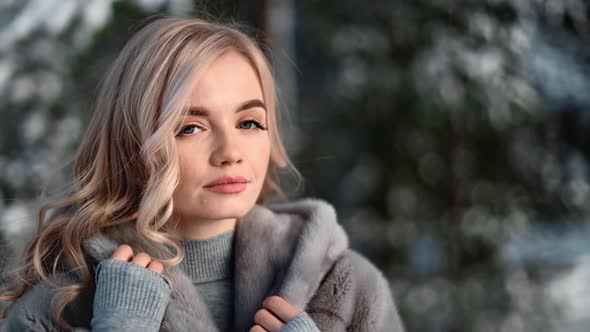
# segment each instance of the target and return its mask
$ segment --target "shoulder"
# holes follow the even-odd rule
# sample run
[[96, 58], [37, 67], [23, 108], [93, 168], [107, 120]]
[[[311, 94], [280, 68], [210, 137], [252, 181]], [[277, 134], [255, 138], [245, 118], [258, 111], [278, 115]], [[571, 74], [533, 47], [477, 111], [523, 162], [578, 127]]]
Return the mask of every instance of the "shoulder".
[[352, 249], [347, 249], [340, 258], [338, 263], [340, 263], [344, 269], [350, 269], [350, 273], [356, 285], [356, 289], [357, 295], [366, 295], [381, 294], [386, 291], [390, 291], [389, 283], [383, 272], [373, 263], [366, 257], [360, 253]]
[[391, 290], [389, 282], [381, 270], [366, 257], [360, 253], [352, 249], [346, 249], [335, 263], [325, 280], [327, 282], [334, 283], [335, 286], [341, 286], [350, 293], [349, 296], [354, 296], [355, 301], [363, 301], [369, 299], [372, 301], [385, 301], [391, 294]]
[[6, 319], [3, 323], [2, 331], [20, 331], [24, 330], [41, 331], [50, 331], [55, 330], [55, 324], [52, 318], [51, 308], [52, 298], [56, 293], [58, 285], [61, 284], [61, 276], [51, 276], [48, 280], [44, 280], [37, 283], [32, 287], [17, 300], [10, 310]]
[[381, 270], [374, 265], [371, 261], [361, 254], [349, 248], [345, 253], [341, 259], [348, 262], [355, 288], [354, 297], [354, 310], [348, 327], [352, 330], [391, 331], [402, 332], [404, 329], [395, 302], [391, 287], [388, 279]]
[[353, 249], [347, 249], [342, 254], [325, 277], [316, 293], [308, 305], [307, 310], [322, 330], [321, 324], [328, 330], [332, 330], [335, 325], [341, 325], [352, 330], [393, 331], [403, 331], [389, 282], [381, 270], [377, 267], [367, 258]]
[[[76, 282], [72, 277], [65, 274], [57, 274], [51, 276], [46, 280], [41, 281], [37, 283], [18, 299], [10, 310], [6, 318], [2, 323], [2, 331], [59, 331], [63, 330], [59, 325], [53, 313], [53, 300], [55, 296], [62, 287]], [[82, 319], [84, 315], [70, 315], [68, 314], [74, 306], [82, 309], [88, 306], [81, 302], [88, 302], [85, 296], [80, 296], [64, 309], [64, 316], [68, 322], [76, 324], [68, 317], [75, 317], [74, 320]]]

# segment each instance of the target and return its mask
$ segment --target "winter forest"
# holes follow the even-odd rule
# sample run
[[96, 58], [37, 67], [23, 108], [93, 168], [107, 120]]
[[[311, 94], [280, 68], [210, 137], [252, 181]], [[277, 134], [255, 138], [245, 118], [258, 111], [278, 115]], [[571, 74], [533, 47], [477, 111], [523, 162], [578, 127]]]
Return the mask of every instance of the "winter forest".
[[[289, 155], [305, 179], [304, 189], [296, 195], [320, 197], [335, 204], [340, 222], [349, 234], [351, 246], [372, 260], [386, 274], [407, 331], [452, 332], [589, 331], [590, 262], [590, 2], [583, 0], [338, 0], [262, 0], [240, 1], [140, 0], [4, 0], [0, 2], [0, 252], [0, 266], [21, 249], [36, 230], [38, 200], [62, 191], [71, 177], [73, 156], [92, 112], [96, 90], [105, 70], [131, 35], [152, 18], [167, 15], [201, 16], [244, 23], [269, 51], [277, 76], [283, 129]], [[289, 173], [284, 181], [289, 192]]]

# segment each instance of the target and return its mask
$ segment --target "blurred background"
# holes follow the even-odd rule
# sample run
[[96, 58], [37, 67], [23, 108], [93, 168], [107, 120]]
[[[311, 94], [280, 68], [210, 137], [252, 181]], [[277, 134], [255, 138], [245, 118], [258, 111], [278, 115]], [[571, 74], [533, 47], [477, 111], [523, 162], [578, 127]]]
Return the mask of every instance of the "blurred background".
[[0, 244], [0, 265], [32, 234], [38, 199], [63, 190], [71, 176], [73, 155], [90, 117], [99, 80], [130, 35], [157, 15], [207, 15], [252, 26], [250, 32], [271, 48], [278, 79], [287, 147], [294, 163], [307, 180], [303, 195], [324, 198], [334, 204], [351, 241], [351, 246], [370, 258], [387, 275], [407, 331], [590, 331], [590, 168], [590, 1], [577, 0], [376, 0], [367, 2], [344, 0], [191, 1], [187, 0], [0, 0]]

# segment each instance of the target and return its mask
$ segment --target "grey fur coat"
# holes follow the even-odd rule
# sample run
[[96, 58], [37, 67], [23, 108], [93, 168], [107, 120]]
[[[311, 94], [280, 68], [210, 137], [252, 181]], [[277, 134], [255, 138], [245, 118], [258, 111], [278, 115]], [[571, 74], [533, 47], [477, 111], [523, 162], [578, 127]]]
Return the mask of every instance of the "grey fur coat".
[[[267, 296], [279, 295], [299, 309], [307, 312], [321, 331], [403, 331], [388, 283], [380, 271], [364, 257], [348, 248], [348, 239], [343, 229], [338, 223], [335, 209], [325, 201], [317, 199], [304, 199], [296, 201], [255, 206], [237, 222], [234, 249], [234, 331], [247, 331], [253, 324], [253, 316]], [[179, 267], [168, 268], [165, 273], [172, 285], [172, 294], [161, 325], [161, 331], [217, 331], [204, 302], [188, 278]], [[18, 331], [25, 325], [36, 331], [60, 331], [49, 306], [55, 288], [47, 282], [41, 282], [19, 299], [3, 325], [3, 330]], [[95, 264], [109, 257], [119, 244], [128, 243], [136, 250], [142, 250], [158, 258], [161, 249], [141, 240], [129, 226], [120, 226], [90, 238], [85, 243], [88, 260]], [[88, 290], [68, 305], [63, 313], [66, 320], [81, 331], [89, 331], [93, 302], [93, 292]], [[56, 275], [51, 278], [57, 286], [73, 282], [77, 276]]]

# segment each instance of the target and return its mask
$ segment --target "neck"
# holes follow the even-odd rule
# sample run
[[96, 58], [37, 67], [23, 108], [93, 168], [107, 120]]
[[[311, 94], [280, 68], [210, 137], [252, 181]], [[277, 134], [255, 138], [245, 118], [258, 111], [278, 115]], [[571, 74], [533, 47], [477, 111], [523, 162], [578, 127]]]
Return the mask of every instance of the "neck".
[[204, 220], [186, 219], [180, 218], [178, 222], [173, 227], [173, 231], [180, 240], [199, 240], [208, 239], [229, 231], [235, 229], [237, 218], [233, 218], [217, 220]]

